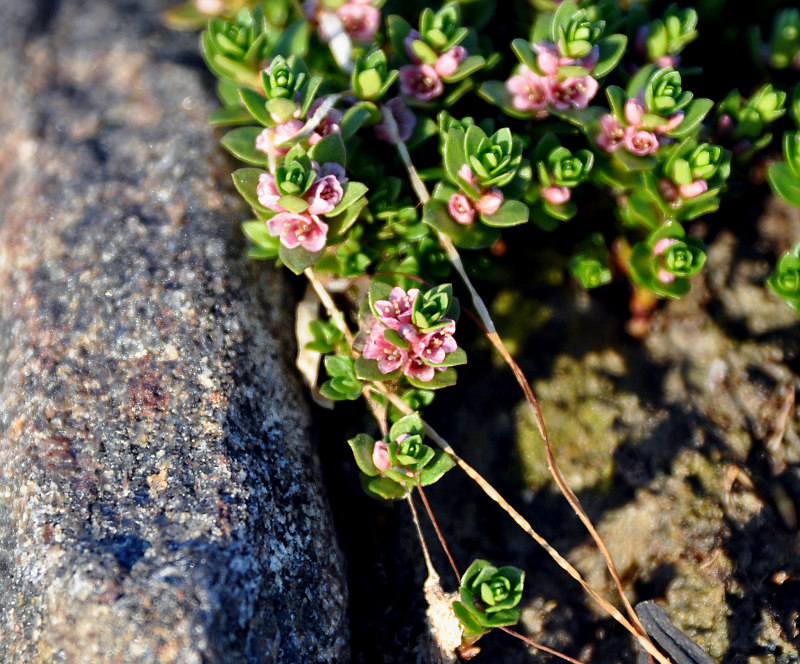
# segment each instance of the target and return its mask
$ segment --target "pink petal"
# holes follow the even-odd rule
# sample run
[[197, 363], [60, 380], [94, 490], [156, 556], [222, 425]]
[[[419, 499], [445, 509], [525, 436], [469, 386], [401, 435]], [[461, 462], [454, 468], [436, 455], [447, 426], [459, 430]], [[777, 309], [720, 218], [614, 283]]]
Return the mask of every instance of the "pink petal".
[[642, 122], [642, 116], [645, 109], [636, 99], [628, 99], [625, 105], [625, 110], [624, 110], [626, 119], [629, 125], [636, 127], [640, 126]]
[[561, 186], [550, 186], [542, 189], [542, 195], [550, 204], [562, 204], [570, 200], [571, 194], [569, 188]]

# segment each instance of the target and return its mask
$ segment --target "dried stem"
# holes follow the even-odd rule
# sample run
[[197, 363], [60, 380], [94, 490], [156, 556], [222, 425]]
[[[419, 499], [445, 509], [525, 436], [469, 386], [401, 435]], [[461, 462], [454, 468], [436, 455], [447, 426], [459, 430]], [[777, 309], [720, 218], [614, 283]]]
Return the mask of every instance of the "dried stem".
[[414, 506], [412, 493], [408, 492], [405, 497], [412, 515], [412, 517], [420, 543], [428, 572], [429, 577], [440, 578], [434, 567], [429, 552], [421, 527], [415, 505]]
[[460, 586], [461, 580], [461, 576], [452, 554], [440, 529], [437, 521], [431, 508], [421, 484], [417, 488], [427, 513], [431, 521], [437, 536], [442, 547], [455, 574], [457, 580]]
[[560, 658], [573, 664], [583, 664], [582, 662], [569, 656], [541, 644], [513, 630], [506, 627], [500, 627], [501, 630], [535, 648], [552, 655]]
[[[470, 293], [473, 305], [485, 328], [487, 336], [511, 369], [526, 398], [535, 420], [544, 444], [549, 469], [559, 489], [584, 525], [600, 551], [626, 610], [639, 636], [652, 644], [625, 593], [621, 580], [609, 551], [577, 497], [568, 485], [555, 459], [546, 429], [542, 413], [529, 382], [499, 336], [486, 306], [470, 279], [465, 270], [458, 251], [449, 237], [437, 231], [439, 242]], [[390, 112], [385, 115], [390, 134], [395, 142], [402, 160], [408, 172], [411, 183], [421, 203], [426, 204], [430, 199], [429, 193], [417, 173], [404, 142], [400, 140], [395, 121]]]

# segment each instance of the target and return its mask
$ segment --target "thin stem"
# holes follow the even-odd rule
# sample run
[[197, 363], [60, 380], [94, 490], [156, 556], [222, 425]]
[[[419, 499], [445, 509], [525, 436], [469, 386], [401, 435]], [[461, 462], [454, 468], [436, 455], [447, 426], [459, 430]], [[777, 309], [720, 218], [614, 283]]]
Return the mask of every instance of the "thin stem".
[[539, 650], [560, 658], [573, 664], [583, 664], [583, 662], [541, 644], [513, 630], [506, 627], [500, 627], [501, 630], [533, 647], [537, 648]]
[[437, 521], [431, 508], [425, 493], [421, 485], [418, 485], [417, 488], [427, 513], [431, 521], [437, 536], [442, 547], [454, 572], [459, 584], [461, 583], [461, 576], [450, 550], [440, 529]]
[[433, 565], [430, 555], [421, 527], [415, 505], [413, 502], [412, 493], [408, 492], [405, 497], [411, 512], [413, 521], [415, 526], [422, 550], [428, 572], [429, 577], [434, 577], [438, 579], [439, 577]]
[[[426, 435], [455, 460], [457, 464], [478, 486], [512, 518], [519, 527], [536, 541], [551, 557], [563, 569], [578, 582], [592, 599], [636, 638], [645, 650], [662, 664], [671, 664], [670, 660], [661, 654], [646, 634], [642, 635], [617, 608], [584, 580], [576, 568], [569, 563], [544, 537], [540, 535], [524, 517], [504, 499], [500, 493], [471, 466], [457, 455], [452, 446], [427, 423], [423, 421]], [[374, 383], [374, 388], [378, 390], [402, 412], [408, 414], [414, 412], [405, 402], [380, 383]]]
[[[559, 489], [584, 525], [600, 551], [619, 594], [624, 607], [639, 634], [649, 640], [644, 629], [626, 595], [621, 580], [609, 551], [575, 494], [567, 484], [555, 459], [538, 402], [528, 381], [499, 336], [486, 306], [467, 274], [459, 253], [451, 239], [437, 230], [439, 242], [470, 293], [473, 305], [485, 328], [487, 336], [511, 369], [526, 398], [535, 420], [544, 444], [549, 469]], [[430, 197], [414, 166], [404, 142], [400, 140], [396, 125], [391, 113], [387, 113], [387, 123], [390, 133], [395, 141], [401, 158], [408, 172], [413, 187], [417, 193], [419, 200], [424, 204], [429, 201]]]

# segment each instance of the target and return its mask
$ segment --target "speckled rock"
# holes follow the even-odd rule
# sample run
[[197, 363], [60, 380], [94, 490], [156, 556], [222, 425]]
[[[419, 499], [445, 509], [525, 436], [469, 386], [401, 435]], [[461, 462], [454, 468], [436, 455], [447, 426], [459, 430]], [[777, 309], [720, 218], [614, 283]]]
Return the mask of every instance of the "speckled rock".
[[342, 569], [299, 388], [285, 362], [291, 351], [291, 300], [274, 272], [247, 265], [235, 226], [246, 214], [229, 188], [229, 168], [205, 119], [215, 103], [196, 51], [196, 36], [174, 35], [158, 25], [165, 2], [20, 2], [0, 0], [0, 337], [0, 659], [3, 663], [131, 663], [330, 662], [347, 660], [346, 597]]

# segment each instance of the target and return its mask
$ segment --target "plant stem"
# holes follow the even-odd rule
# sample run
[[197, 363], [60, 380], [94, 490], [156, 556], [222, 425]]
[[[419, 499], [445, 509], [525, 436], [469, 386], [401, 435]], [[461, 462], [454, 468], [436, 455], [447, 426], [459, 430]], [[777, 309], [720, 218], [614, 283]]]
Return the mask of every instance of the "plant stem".
[[427, 513], [431, 521], [437, 536], [442, 547], [455, 574], [457, 580], [460, 586], [461, 580], [461, 576], [450, 550], [442, 533], [428, 501], [425, 493], [420, 484], [417, 487]]
[[[555, 459], [538, 402], [528, 380], [505, 346], [496, 329], [486, 306], [467, 274], [459, 253], [451, 239], [437, 230], [439, 242], [470, 293], [473, 305], [485, 328], [487, 337], [499, 352], [512, 371], [525, 396], [533, 415], [544, 444], [549, 469], [559, 489], [584, 525], [599, 549], [619, 594], [624, 607], [639, 635], [645, 639], [649, 639], [624, 590], [621, 579], [609, 551], [577, 497], [568, 485]], [[406, 146], [400, 138], [396, 123], [391, 113], [384, 113], [390, 134], [396, 144], [401, 158], [408, 172], [410, 181], [420, 201], [424, 205], [430, 200], [430, 196], [424, 184], [419, 177]]]
[[521, 640], [527, 644], [539, 650], [560, 658], [573, 664], [583, 664], [582, 662], [569, 656], [541, 644], [513, 630], [506, 627], [501, 627], [500, 629], [512, 636]]

